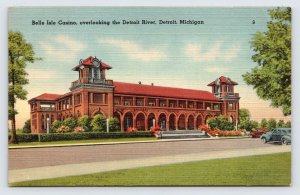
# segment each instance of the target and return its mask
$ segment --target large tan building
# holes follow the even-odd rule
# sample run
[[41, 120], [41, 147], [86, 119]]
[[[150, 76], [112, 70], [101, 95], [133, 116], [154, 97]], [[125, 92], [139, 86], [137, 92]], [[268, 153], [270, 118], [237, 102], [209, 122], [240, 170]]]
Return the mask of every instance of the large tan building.
[[78, 72], [79, 79], [73, 82], [68, 93], [62, 95], [45, 93], [28, 101], [31, 108], [31, 127], [32, 133], [44, 133], [54, 120], [63, 120], [68, 117], [73, 117], [77, 118], [84, 115], [92, 117], [98, 114], [102, 114], [107, 117], [117, 117], [120, 121], [121, 131], [126, 131], [128, 127], [134, 127], [140, 130], [148, 130], [154, 125], [158, 125], [165, 130], [188, 129], [197, 129], [201, 124], [205, 124], [208, 118], [220, 115], [225, 115], [236, 125], [238, 121], [239, 100], [240, 98], [238, 93], [234, 93], [234, 86], [238, 84], [227, 77], [222, 76], [209, 84], [212, 88], [211, 92], [206, 91], [168, 87], [141, 84], [141, 83], [136, 84], [120, 82], [115, 82], [106, 78], [106, 71], [112, 67], [92, 56], [84, 60], [80, 60], [79, 64], [72, 69]]

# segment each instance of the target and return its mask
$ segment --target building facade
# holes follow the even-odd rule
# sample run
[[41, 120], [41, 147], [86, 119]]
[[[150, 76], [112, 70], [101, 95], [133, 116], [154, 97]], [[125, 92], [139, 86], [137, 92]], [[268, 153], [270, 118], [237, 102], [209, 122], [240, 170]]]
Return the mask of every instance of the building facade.
[[106, 71], [112, 67], [94, 57], [91, 56], [84, 60], [80, 60], [79, 64], [72, 69], [78, 72], [78, 80], [71, 83], [70, 92], [62, 95], [45, 93], [29, 100], [30, 107], [31, 127], [32, 133], [45, 133], [54, 120], [58, 120], [62, 121], [69, 117], [73, 117], [78, 118], [84, 115], [92, 117], [98, 114], [102, 114], [106, 117], [116, 117], [120, 120], [121, 131], [126, 131], [128, 127], [133, 127], [139, 130], [148, 130], [153, 126], [160, 126], [162, 130], [193, 129], [198, 129], [200, 125], [206, 124], [208, 118], [215, 117], [221, 114], [227, 116], [236, 126], [238, 122], [239, 98], [239, 93], [234, 93], [234, 86], [238, 84], [229, 78], [222, 76], [207, 85], [213, 87], [211, 92], [199, 90], [186, 89], [151, 85], [147, 85], [140, 83], [136, 84], [120, 82], [115, 82], [106, 78]]

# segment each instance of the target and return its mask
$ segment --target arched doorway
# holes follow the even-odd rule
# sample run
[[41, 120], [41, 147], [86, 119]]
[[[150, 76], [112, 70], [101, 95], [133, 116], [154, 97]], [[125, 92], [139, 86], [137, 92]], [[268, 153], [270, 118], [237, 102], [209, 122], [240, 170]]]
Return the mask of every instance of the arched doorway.
[[127, 112], [124, 116], [124, 128], [126, 131], [129, 127], [133, 127], [133, 114], [131, 112]]
[[162, 112], [159, 116], [158, 120], [158, 124], [162, 130], [165, 130], [166, 128], [166, 115], [163, 113]]
[[194, 130], [195, 129], [194, 124], [194, 116], [190, 115], [188, 118], [188, 130]]
[[142, 113], [138, 113], [136, 117], [136, 126], [137, 130], [146, 130], [145, 127], [145, 115]]
[[148, 116], [147, 121], [148, 127], [149, 129], [154, 126], [155, 127], [156, 122], [155, 115], [152, 113], [151, 112]]
[[185, 126], [185, 115], [183, 114], [181, 114], [178, 119], [178, 129], [181, 130], [185, 130], [186, 129]]
[[169, 130], [176, 130], [176, 118], [175, 114], [171, 114], [169, 117]]
[[200, 129], [200, 127], [202, 123], [202, 119], [201, 115], [198, 115], [196, 119], [196, 128], [199, 129]]

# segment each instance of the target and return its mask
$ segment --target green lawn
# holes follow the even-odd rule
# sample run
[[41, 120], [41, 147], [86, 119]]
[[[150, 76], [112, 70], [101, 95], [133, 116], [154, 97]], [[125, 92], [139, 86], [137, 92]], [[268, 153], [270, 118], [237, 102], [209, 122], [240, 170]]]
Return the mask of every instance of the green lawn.
[[215, 186], [230, 185], [253, 185], [257, 186], [264, 185], [290, 185], [291, 181], [291, 153], [280, 153], [282, 154], [263, 155], [247, 157], [234, 158], [214, 160], [195, 162], [185, 163], [163, 166], [158, 166], [134, 169], [84, 175], [50, 179], [16, 183], [11, 184], [11, 186], [184, 186], [211, 185]]
[[140, 141], [144, 141], [157, 140], [157, 138], [153, 137], [148, 137], [144, 138], [124, 138], [106, 139], [88, 140], [77, 140], [61, 141], [43, 142], [27, 142], [16, 144], [9, 144], [9, 146], [39, 146], [48, 145], [67, 144], [81, 144], [98, 143], [102, 143], [117, 142], [121, 142]]

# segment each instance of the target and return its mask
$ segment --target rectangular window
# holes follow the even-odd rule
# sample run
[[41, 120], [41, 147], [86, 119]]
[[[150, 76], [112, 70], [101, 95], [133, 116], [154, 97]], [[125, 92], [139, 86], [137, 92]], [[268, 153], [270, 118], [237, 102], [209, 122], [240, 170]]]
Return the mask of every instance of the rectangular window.
[[214, 104], [213, 107], [214, 110], [219, 110], [220, 109], [219, 104]]
[[74, 100], [74, 104], [77, 105], [81, 104], [81, 94], [77, 94], [76, 96], [75, 94]]
[[93, 103], [101, 104], [102, 102], [102, 94], [100, 93], [94, 93], [93, 96]]
[[114, 104], [116, 105], [120, 105], [121, 104], [120, 97], [114, 97]]
[[233, 110], [234, 108], [234, 104], [232, 103], [228, 103], [228, 108], [229, 110]]
[[144, 102], [145, 101], [141, 98], [137, 98], [136, 101], [136, 106], [143, 106]]
[[162, 107], [166, 107], [166, 100], [159, 100], [159, 106]]
[[176, 107], [176, 101], [172, 100], [169, 101], [169, 106], [172, 107]]

